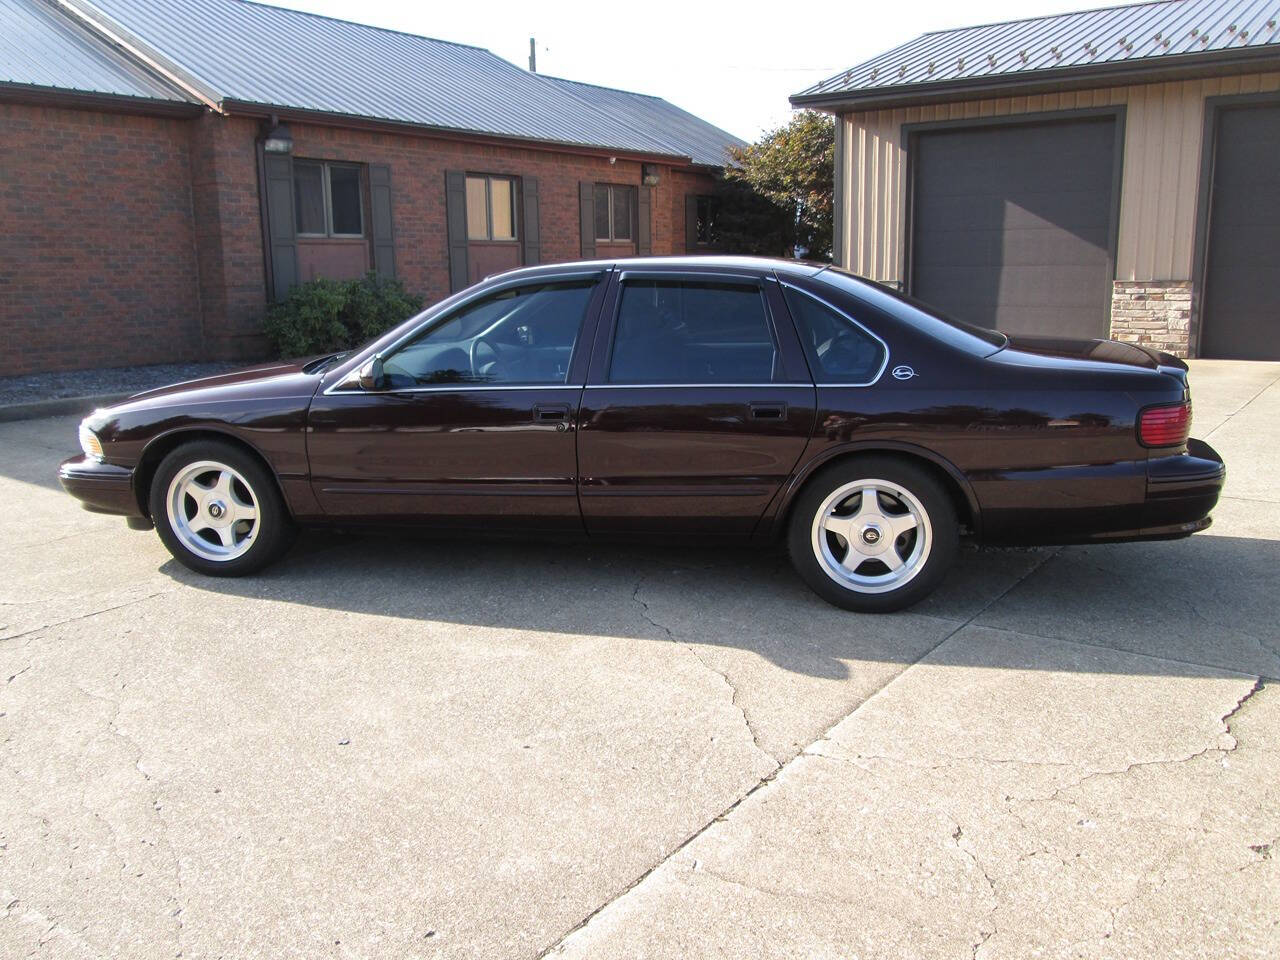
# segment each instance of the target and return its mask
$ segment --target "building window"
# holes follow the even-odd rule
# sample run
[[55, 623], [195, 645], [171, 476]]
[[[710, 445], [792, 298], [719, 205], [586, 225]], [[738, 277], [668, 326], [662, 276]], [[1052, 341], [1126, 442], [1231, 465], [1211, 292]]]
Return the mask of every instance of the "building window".
[[295, 224], [297, 234], [301, 236], [334, 237], [364, 237], [362, 168], [357, 165], [304, 160], [294, 160]]
[[713, 245], [719, 242], [718, 218], [720, 207], [719, 198], [711, 196], [697, 196], [696, 201], [696, 228], [697, 244], [702, 245]]
[[467, 175], [466, 180], [467, 229], [469, 241], [512, 241], [516, 240], [515, 193], [513, 178], [483, 175]]
[[595, 237], [598, 242], [629, 242], [635, 239], [634, 226], [637, 197], [636, 187], [607, 184], [596, 184], [594, 190]]

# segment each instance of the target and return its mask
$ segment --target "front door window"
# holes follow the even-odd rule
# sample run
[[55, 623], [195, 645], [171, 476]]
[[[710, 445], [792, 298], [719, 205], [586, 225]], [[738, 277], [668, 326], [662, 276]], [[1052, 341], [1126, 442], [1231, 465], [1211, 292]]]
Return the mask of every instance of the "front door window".
[[431, 386], [504, 384], [551, 385], [564, 383], [596, 280], [590, 279], [509, 289], [467, 305], [388, 355], [382, 363], [385, 389], [400, 390]]

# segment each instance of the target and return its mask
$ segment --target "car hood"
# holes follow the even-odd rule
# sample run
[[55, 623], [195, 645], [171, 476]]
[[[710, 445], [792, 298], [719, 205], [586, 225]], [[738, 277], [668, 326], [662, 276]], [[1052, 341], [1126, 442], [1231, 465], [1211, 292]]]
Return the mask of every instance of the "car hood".
[[183, 395], [196, 395], [211, 391], [225, 391], [232, 388], [229, 392], [241, 395], [251, 395], [257, 390], [264, 390], [271, 395], [276, 395], [276, 389], [283, 383], [289, 383], [299, 376], [304, 376], [314, 384], [319, 382], [319, 376], [304, 374], [304, 368], [310, 360], [303, 360], [262, 364], [140, 392], [129, 397], [124, 403], [131, 404], [142, 401], [151, 401]]

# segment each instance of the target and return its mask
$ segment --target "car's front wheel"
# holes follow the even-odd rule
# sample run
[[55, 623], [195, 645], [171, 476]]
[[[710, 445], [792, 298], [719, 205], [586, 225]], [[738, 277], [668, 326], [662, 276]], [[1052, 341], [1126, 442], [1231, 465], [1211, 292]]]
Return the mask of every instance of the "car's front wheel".
[[150, 493], [150, 511], [159, 536], [173, 557], [189, 568], [210, 576], [237, 576], [255, 572], [282, 554], [292, 540], [293, 524], [273, 478], [256, 458], [231, 442], [204, 440], [182, 444], [165, 457], [153, 477]]
[[799, 575], [816, 593], [837, 606], [862, 612], [888, 612], [916, 603], [939, 584], [956, 556], [959, 537], [957, 515], [946, 490], [929, 471], [906, 460], [882, 455], [851, 458], [823, 469], [810, 480], [800, 494], [791, 515], [788, 537], [790, 556]]

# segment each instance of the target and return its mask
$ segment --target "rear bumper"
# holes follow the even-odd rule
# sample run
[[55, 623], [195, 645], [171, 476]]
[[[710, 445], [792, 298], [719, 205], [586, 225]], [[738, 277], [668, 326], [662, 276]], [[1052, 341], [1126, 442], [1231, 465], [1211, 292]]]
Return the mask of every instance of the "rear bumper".
[[996, 473], [970, 478], [982, 508], [982, 538], [985, 543], [1004, 545], [1082, 544], [1124, 541], [1180, 539], [1210, 527], [1210, 515], [1224, 486], [1226, 471], [1221, 457], [1203, 441], [1189, 440], [1186, 452], [1118, 463]]
[[84, 456], [79, 456], [64, 461], [59, 467], [58, 478], [65, 491], [79, 500], [84, 508], [92, 512], [139, 518], [143, 517], [133, 490], [133, 471], [128, 468], [99, 462]]
[[1187, 442], [1187, 453], [1151, 459], [1148, 463], [1147, 490], [1143, 516], [1143, 528], [1189, 526], [1188, 533], [1208, 526], [1210, 513], [1216, 505], [1225, 482], [1226, 468], [1222, 458], [1204, 441], [1192, 439]]

